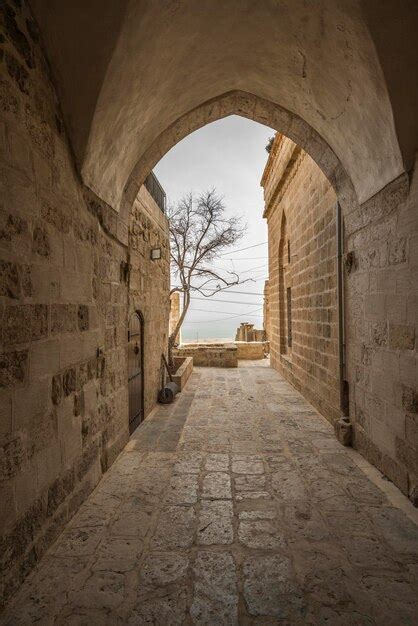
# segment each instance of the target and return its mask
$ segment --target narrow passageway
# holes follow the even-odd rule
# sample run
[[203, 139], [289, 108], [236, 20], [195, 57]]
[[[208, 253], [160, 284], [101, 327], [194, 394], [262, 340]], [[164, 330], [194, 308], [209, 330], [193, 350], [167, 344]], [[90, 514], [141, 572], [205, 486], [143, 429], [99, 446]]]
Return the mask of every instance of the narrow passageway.
[[272, 369], [251, 363], [236, 369], [197, 368], [183, 393], [173, 405], [159, 407], [134, 434], [127, 447], [25, 583], [0, 621], [4, 624], [166, 624], [329, 624], [335, 625], [415, 624], [418, 610], [418, 527], [362, 470], [355, 453], [342, 447], [335, 439], [330, 425], [286, 382]]

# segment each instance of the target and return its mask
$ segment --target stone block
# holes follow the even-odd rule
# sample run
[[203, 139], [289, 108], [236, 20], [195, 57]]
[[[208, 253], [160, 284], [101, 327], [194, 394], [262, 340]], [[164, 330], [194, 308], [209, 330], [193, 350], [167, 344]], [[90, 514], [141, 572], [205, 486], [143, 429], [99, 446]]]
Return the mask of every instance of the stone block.
[[396, 437], [396, 457], [399, 463], [410, 473], [414, 476], [418, 476], [418, 456], [416, 448], [411, 446], [403, 439]]
[[405, 440], [408, 445], [416, 450], [418, 455], [418, 415], [406, 415], [405, 420]]
[[47, 230], [38, 224], [33, 231], [33, 236], [32, 251], [36, 254], [42, 257], [49, 257], [51, 252], [51, 246], [49, 236]]
[[28, 350], [22, 350], [20, 351], [13, 351], [2, 353], [0, 355], [0, 388], [12, 388], [22, 386], [25, 382], [27, 377], [28, 363]]
[[80, 331], [84, 331], [89, 329], [89, 307], [85, 305], [79, 305], [78, 310], [78, 328]]
[[[32, 385], [26, 388], [24, 394], [18, 389], [14, 390], [13, 399], [13, 422], [15, 430], [27, 429], [29, 430], [35, 427], [39, 420], [50, 413], [51, 403], [50, 379], [43, 378], [38, 381], [36, 385]], [[36, 433], [32, 433], [34, 437]]]
[[9, 479], [16, 475], [19, 471], [26, 457], [24, 443], [20, 434], [6, 440], [0, 448], [0, 479], [1, 481]]
[[51, 206], [48, 202], [43, 201], [41, 207], [41, 215], [44, 220], [50, 224], [59, 231], [63, 233], [68, 233], [70, 230], [71, 220], [67, 212], [56, 206]]
[[45, 302], [56, 301], [60, 298], [60, 294], [61, 277], [59, 270], [53, 267], [49, 266], [46, 272], [44, 265], [39, 265], [33, 264], [31, 267], [31, 275], [32, 289], [38, 299]]
[[59, 370], [60, 348], [58, 339], [52, 339], [54, 340], [49, 340], [37, 342], [31, 345], [30, 350], [30, 378], [32, 382], [43, 376], [53, 374]]
[[415, 345], [415, 328], [411, 326], [395, 324], [389, 324], [389, 347], [396, 350], [413, 350]]
[[62, 379], [63, 383], [62, 387], [64, 396], [68, 396], [76, 390], [76, 368], [68, 368], [63, 374]]
[[27, 304], [23, 305], [6, 306], [3, 321], [3, 341], [5, 345], [13, 345], [36, 340], [47, 336], [48, 330], [48, 309], [47, 305], [37, 304]]
[[390, 241], [389, 246], [389, 265], [397, 265], [406, 262], [407, 259], [406, 244], [407, 241], [405, 237], [401, 237]]
[[387, 345], [388, 339], [388, 326], [386, 322], [380, 322], [372, 325], [371, 328], [371, 340], [374, 346], [383, 346]]
[[407, 385], [401, 384], [400, 386], [402, 406], [406, 411], [414, 414], [418, 414], [418, 391], [414, 388]]
[[0, 527], [2, 530], [2, 534], [8, 531], [16, 523], [17, 513], [14, 490], [11, 482], [2, 482], [0, 485], [0, 502], [3, 504], [0, 508]]
[[4, 440], [11, 435], [12, 431], [12, 400], [13, 396], [12, 392], [7, 391], [3, 391], [0, 395], [0, 440]]
[[51, 305], [51, 334], [55, 335], [75, 331], [77, 327], [77, 309], [75, 304], [64, 304], [60, 303]]
[[0, 259], [0, 295], [11, 299], [15, 299], [19, 298], [21, 294], [18, 267], [16, 263], [8, 262]]
[[53, 405], [57, 405], [60, 403], [63, 396], [63, 392], [62, 375], [58, 374], [52, 377], [51, 394], [51, 398]]

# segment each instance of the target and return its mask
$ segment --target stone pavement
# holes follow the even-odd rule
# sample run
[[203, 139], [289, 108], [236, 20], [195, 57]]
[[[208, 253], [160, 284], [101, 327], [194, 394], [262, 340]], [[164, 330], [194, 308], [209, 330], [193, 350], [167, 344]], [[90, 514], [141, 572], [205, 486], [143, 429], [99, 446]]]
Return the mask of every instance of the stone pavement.
[[305, 624], [402, 626], [418, 624], [418, 528], [358, 466], [356, 453], [339, 446], [328, 423], [272, 369], [251, 363], [237, 369], [196, 369], [187, 387], [172, 406], [160, 406], [136, 432], [122, 454], [32, 574], [1, 618], [0, 623], [15, 626], [36, 623], [44, 625], [162, 625]]

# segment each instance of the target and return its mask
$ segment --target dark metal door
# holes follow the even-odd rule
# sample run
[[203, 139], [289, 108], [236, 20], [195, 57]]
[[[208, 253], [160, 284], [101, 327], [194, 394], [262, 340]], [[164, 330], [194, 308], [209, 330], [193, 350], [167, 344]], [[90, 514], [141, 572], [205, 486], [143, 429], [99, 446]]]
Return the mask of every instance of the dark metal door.
[[143, 357], [144, 353], [143, 338], [144, 334], [143, 329], [143, 319], [140, 313], [135, 313], [130, 317], [128, 335], [128, 377], [129, 399], [129, 432], [132, 433], [144, 418], [144, 378]]

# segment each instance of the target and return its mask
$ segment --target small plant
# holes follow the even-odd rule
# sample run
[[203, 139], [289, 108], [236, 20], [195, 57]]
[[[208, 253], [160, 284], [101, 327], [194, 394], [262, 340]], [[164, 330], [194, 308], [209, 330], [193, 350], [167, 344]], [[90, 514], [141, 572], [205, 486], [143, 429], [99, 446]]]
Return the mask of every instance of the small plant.
[[275, 137], [273, 136], [269, 138], [267, 143], [265, 147], [266, 150], [268, 154], [270, 154], [274, 140]]

